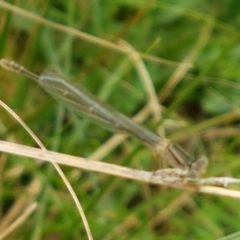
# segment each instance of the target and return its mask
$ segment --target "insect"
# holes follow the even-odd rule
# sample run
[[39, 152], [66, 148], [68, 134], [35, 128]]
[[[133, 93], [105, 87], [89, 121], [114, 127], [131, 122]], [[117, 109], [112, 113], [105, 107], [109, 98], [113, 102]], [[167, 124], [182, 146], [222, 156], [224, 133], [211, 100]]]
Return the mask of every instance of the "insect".
[[58, 101], [77, 114], [84, 116], [97, 123], [111, 130], [132, 135], [151, 148], [163, 159], [170, 165], [175, 168], [178, 168], [189, 171], [189, 176], [195, 178], [201, 174], [206, 169], [208, 162], [207, 157], [201, 157], [196, 160], [192, 157], [184, 150], [181, 147], [167, 139], [165, 139], [150, 131], [142, 125], [137, 123], [123, 114], [99, 100], [92, 94], [86, 91], [86, 90], [75, 85], [58, 74], [52, 71], [46, 70], [42, 74], [38, 75], [30, 71], [24, 67], [12, 61], [5, 59], [0, 59], [0, 65], [4, 68], [11, 71], [23, 74], [37, 82], [42, 88]]

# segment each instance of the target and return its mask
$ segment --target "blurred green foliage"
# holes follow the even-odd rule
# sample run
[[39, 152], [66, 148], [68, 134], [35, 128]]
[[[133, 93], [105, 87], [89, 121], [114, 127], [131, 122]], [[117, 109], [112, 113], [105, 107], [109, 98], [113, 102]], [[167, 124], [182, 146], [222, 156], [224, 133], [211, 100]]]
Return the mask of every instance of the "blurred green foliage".
[[[48, 67], [56, 66], [74, 82], [84, 87], [128, 116], [133, 116], [148, 102], [149, 97], [142, 81], [132, 61], [128, 55], [81, 38], [32, 18], [27, 13], [35, 15], [102, 39], [117, 43], [121, 38], [142, 54], [146, 54], [168, 61], [164, 63], [142, 58], [152, 80], [156, 93], [165, 109], [162, 120], [154, 121], [150, 115], [144, 124], [155, 131], [161, 122], [167, 137], [179, 143], [193, 155], [207, 155], [211, 163], [206, 176], [230, 176], [239, 177], [239, 149], [240, 139], [239, 135], [240, 45], [239, 1], [181, 1], [171, 0], [129, 1], [83, 0], [73, 1], [14, 0], [5, 2], [27, 12], [20, 14], [0, 3], [0, 56], [15, 60], [35, 72], [40, 73]], [[78, 196], [85, 211], [95, 239], [215, 239], [239, 231], [240, 210], [237, 205], [239, 201], [223, 197], [188, 193], [181, 190], [163, 188], [94, 173], [83, 172], [65, 167], [63, 168]], [[51, 165], [41, 167], [31, 160], [14, 156], [0, 155], [1, 168], [0, 219], [4, 219], [19, 198], [27, 194], [27, 187], [33, 178], [41, 179], [41, 192], [35, 197], [39, 204], [37, 211], [12, 234], [12, 239], [86, 239], [82, 222], [70, 196], [61, 180]], [[19, 114], [22, 118], [44, 143], [48, 149], [79, 156], [89, 156], [110, 137], [111, 133], [75, 116], [61, 107], [34, 83], [24, 78], [0, 69], [0, 98]], [[153, 171], [157, 166], [152, 160], [151, 152], [135, 140], [130, 138], [105, 156], [104, 161]], [[0, 135], [2, 140], [13, 141], [28, 145], [35, 146], [34, 142], [16, 121], [2, 109], [0, 109]], [[173, 88], [165, 90], [175, 72], [187, 57], [194, 66], [185, 72]], [[195, 57], [191, 57], [196, 50]]]

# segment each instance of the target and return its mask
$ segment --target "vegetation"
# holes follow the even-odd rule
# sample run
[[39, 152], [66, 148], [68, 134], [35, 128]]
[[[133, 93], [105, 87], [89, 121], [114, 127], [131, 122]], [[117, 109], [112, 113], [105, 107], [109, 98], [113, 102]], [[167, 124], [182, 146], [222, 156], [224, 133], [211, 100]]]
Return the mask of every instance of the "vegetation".
[[[125, 114], [132, 117], [140, 113], [145, 113], [141, 120], [145, 126], [161, 135], [178, 143], [193, 156], [207, 155], [210, 163], [205, 176], [231, 176], [240, 179], [239, 166], [240, 139], [239, 131], [240, 102], [239, 98], [240, 82], [239, 14], [237, 1], [166, 1], [127, 1], [123, 0], [109, 1], [104, 0], [96, 1], [64, 1], [23, 0], [19, 1], [0, 1], [0, 56], [20, 63], [39, 75], [47, 68], [56, 67], [73, 82], [84, 87], [104, 101]], [[84, 210], [94, 239], [162, 239], [166, 240], [201, 239], [218, 239], [239, 231], [240, 210], [238, 206], [239, 199], [195, 193], [184, 190], [151, 185], [98, 173], [83, 171], [69, 167], [62, 167]], [[138, 169], [153, 171], [161, 168], [164, 163], [157, 161], [151, 151], [137, 140], [129, 137], [114, 147], [106, 146], [106, 142], [112, 140], [112, 133], [68, 111], [48, 95], [34, 82], [24, 77], [0, 69], [0, 99], [16, 112], [33, 131], [49, 150], [106, 162]], [[0, 232], [25, 213], [24, 211], [34, 202], [38, 202], [38, 207], [11, 232], [8, 239], [87, 239], [83, 223], [75, 204], [64, 183], [51, 164], [42, 164], [29, 158], [0, 153], [1, 190], [0, 195]], [[16, 120], [2, 108], [0, 108], [0, 135], [2, 140], [35, 147], [36, 143]], [[152, 83], [155, 91], [151, 91], [148, 86]], [[156, 107], [155, 97], [161, 105]], [[142, 59], [136, 59], [136, 51]], [[237, 239], [236, 235], [231, 239]]]

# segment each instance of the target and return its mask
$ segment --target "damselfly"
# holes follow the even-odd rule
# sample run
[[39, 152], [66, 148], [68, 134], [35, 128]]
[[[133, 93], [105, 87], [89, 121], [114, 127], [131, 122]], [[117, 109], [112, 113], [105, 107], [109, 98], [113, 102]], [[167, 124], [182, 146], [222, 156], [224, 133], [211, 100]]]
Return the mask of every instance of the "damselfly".
[[34, 80], [47, 92], [55, 99], [63, 104], [69, 109], [76, 113], [87, 117], [93, 121], [98, 123], [103, 126], [114, 131], [128, 134], [135, 137], [156, 151], [158, 155], [172, 166], [179, 169], [188, 170], [191, 176], [195, 176], [202, 172], [206, 168], [208, 161], [204, 156], [196, 160], [188, 154], [180, 147], [169, 140], [162, 138], [111, 107], [100, 101], [92, 94], [68, 81], [58, 74], [52, 71], [46, 70], [42, 74], [38, 75], [28, 70], [24, 67], [12, 61], [5, 59], [0, 59], [0, 65], [5, 69], [23, 74], [28, 77]]

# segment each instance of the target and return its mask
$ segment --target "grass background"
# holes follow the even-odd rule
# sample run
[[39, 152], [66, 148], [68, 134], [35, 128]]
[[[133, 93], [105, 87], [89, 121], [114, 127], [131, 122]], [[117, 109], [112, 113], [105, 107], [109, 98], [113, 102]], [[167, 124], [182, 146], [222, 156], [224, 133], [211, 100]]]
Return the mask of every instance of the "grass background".
[[[170, 60], [165, 62], [143, 59], [153, 83], [159, 100], [165, 108], [162, 114], [162, 119], [155, 119], [151, 114], [143, 124], [154, 131], [165, 132], [166, 137], [180, 144], [193, 155], [206, 155], [210, 161], [206, 176], [233, 176], [239, 179], [239, 119], [240, 59], [239, 32], [240, 22], [238, 1], [126, 1], [122, 0], [112, 1], [83, 0], [73, 1], [23, 1], [6, 1], [6, 2], [52, 21], [113, 42], [123, 39], [138, 51], [161, 59]], [[95, 239], [216, 239], [239, 231], [240, 211], [237, 200], [200, 194], [193, 194], [185, 191], [148, 185], [123, 179], [63, 167], [84, 209]], [[12, 59], [24, 65], [35, 73], [40, 73], [48, 67], [56, 66], [74, 82], [84, 87], [128, 116], [133, 116], [145, 106], [149, 99], [143, 84], [128, 55], [79, 38], [29, 18], [26, 14], [20, 15], [5, 8], [0, 1], [0, 56]], [[40, 167], [35, 161], [17, 156], [1, 154], [0, 159], [0, 218], [3, 222], [11, 210], [19, 217], [30, 202], [37, 200], [39, 205], [36, 211], [16, 230], [12, 233], [9, 239], [86, 239], [82, 221], [64, 184], [51, 164]], [[48, 149], [73, 155], [86, 157], [90, 156], [106, 141], [111, 137], [112, 133], [72, 114], [60, 106], [34, 83], [26, 78], [0, 69], [0, 98], [19, 115], [37, 135]], [[140, 169], [153, 170], [158, 168], [150, 150], [134, 139], [128, 138], [114, 150], [105, 153], [104, 161]], [[0, 135], [3, 140], [34, 146], [34, 142], [18, 123], [4, 110], [0, 108]], [[174, 72], [184, 60], [193, 63], [193, 67], [180, 78], [175, 87], [168, 88]], [[36, 178], [40, 184], [29, 191], [29, 184]], [[18, 209], [15, 204], [21, 199], [25, 199]]]

